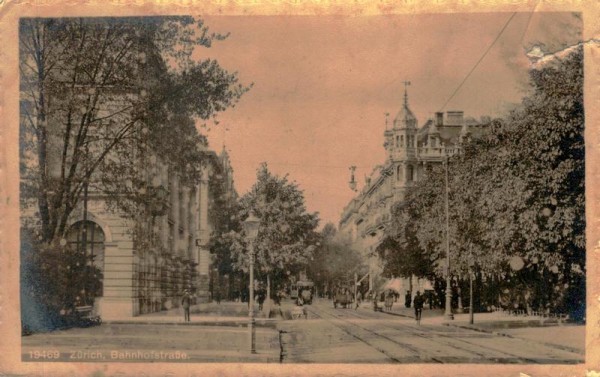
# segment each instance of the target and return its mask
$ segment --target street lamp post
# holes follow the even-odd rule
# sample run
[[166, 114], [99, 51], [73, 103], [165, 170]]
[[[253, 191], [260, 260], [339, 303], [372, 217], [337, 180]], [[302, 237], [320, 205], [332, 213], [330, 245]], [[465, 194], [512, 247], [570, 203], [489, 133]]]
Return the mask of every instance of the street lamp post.
[[474, 272], [475, 262], [473, 258], [472, 252], [470, 252], [469, 255], [469, 284], [470, 288], [469, 309], [469, 322], [470, 324], [474, 324], [474, 315], [473, 294], [473, 285], [474, 275], [473, 277]]
[[449, 221], [449, 199], [448, 195], [449, 187], [448, 179], [449, 161], [449, 157], [446, 153], [445, 160], [445, 217], [446, 225], [445, 223], [446, 231], [446, 289], [445, 312], [445, 318], [448, 320], [453, 320], [454, 318], [452, 311], [451, 304], [452, 295], [451, 288], [450, 262]]
[[249, 216], [243, 223], [245, 234], [249, 244], [249, 327], [248, 325], [249, 333], [250, 353], [255, 354], [256, 350], [255, 339], [256, 339], [255, 332], [254, 303], [254, 260], [255, 252], [253, 243], [258, 234], [260, 220], [255, 216], [253, 212], [250, 212]]

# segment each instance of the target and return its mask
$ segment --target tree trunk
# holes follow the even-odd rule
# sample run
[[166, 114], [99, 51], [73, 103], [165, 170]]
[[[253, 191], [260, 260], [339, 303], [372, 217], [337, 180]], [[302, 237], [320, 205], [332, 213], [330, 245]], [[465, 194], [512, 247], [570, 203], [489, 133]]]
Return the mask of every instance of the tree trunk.
[[270, 278], [270, 274], [267, 274], [267, 287], [266, 304], [267, 302], [266, 309], [267, 317], [268, 319], [270, 315], [271, 305], [271, 289]]
[[234, 297], [233, 298], [234, 286], [234, 273], [233, 271], [229, 273], [228, 277], [229, 281], [228, 288], [228, 300], [233, 301]]

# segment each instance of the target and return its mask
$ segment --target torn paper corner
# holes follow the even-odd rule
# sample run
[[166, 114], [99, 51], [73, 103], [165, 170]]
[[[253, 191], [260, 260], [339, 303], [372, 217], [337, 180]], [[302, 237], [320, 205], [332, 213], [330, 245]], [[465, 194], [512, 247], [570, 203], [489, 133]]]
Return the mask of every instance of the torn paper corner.
[[600, 39], [593, 38], [589, 40], [581, 42], [563, 49], [555, 52], [549, 53], [544, 52], [541, 46], [535, 44], [526, 54], [532, 62], [532, 68], [539, 69], [543, 67], [547, 64], [555, 60], [556, 58], [561, 59], [567, 56], [572, 53], [581, 46], [592, 44], [596, 44], [600, 43]]

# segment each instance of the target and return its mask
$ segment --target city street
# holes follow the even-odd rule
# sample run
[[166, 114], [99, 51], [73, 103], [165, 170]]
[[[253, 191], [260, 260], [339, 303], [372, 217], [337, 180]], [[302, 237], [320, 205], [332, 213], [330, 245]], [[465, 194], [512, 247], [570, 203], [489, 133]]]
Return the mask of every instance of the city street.
[[451, 326], [443, 326], [439, 320], [431, 319], [436, 324], [428, 323], [428, 318], [423, 318], [422, 323], [419, 327], [413, 319], [373, 311], [369, 303], [357, 309], [334, 309], [329, 301], [320, 300], [308, 307], [308, 320], [285, 321], [278, 327], [288, 332], [284, 338], [284, 348], [289, 351], [285, 359], [289, 362], [344, 362], [367, 363], [581, 363], [584, 355], [544, 344]]
[[[312, 305], [306, 305], [308, 319], [286, 319], [259, 323], [256, 330], [257, 355], [248, 353], [248, 333], [245, 318], [227, 322], [225, 317], [192, 317], [192, 323], [184, 323], [179, 315], [137, 317], [135, 320], [109, 323], [96, 327], [66, 330], [23, 337], [23, 361], [130, 362], [256, 362], [279, 363], [281, 354], [283, 363], [555, 363], [566, 364], [583, 362], [583, 353], [571, 349], [516, 337], [509, 337], [443, 324], [440, 317], [427, 317], [436, 313], [427, 311], [419, 327], [412, 318], [381, 312], [374, 312], [370, 303], [366, 303], [357, 309], [334, 309], [330, 300], [316, 299]], [[291, 301], [284, 301], [282, 309], [285, 318], [290, 318], [290, 312], [293, 307]], [[241, 307], [246, 304], [236, 303]]]

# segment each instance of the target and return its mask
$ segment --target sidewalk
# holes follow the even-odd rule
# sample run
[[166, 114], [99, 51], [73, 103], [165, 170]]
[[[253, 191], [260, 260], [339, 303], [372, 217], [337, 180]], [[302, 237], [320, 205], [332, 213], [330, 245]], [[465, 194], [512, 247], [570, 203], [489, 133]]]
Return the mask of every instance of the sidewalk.
[[[454, 320], [449, 321], [444, 318], [444, 309], [423, 309], [421, 324], [443, 325], [467, 329], [535, 342], [576, 353], [585, 354], [585, 325], [566, 323], [559, 323], [558, 319], [553, 319], [530, 316], [513, 316], [498, 312], [490, 313], [474, 313], [474, 325], [469, 324], [469, 313], [454, 313]], [[384, 311], [384, 313], [414, 319], [414, 309], [394, 304], [391, 312]]]
[[[248, 304], [240, 302], [222, 302], [219, 304], [212, 302], [193, 305], [190, 310], [190, 322], [185, 322], [183, 308], [176, 308], [153, 313], [144, 314], [133, 317], [112, 318], [104, 321], [102, 323], [113, 324], [164, 324], [187, 325], [215, 325], [220, 326], [224, 325], [235, 326], [247, 325], [249, 321]], [[274, 326], [277, 318], [266, 318], [266, 304], [262, 311], [257, 310], [259, 305], [255, 304], [254, 309], [255, 320], [257, 325], [262, 326]], [[276, 307], [273, 303], [270, 308]]]

